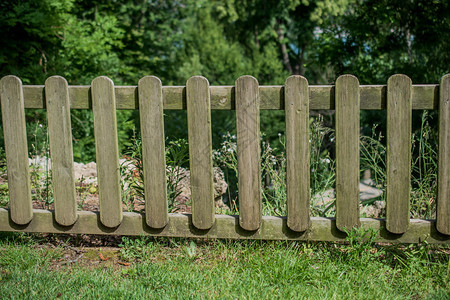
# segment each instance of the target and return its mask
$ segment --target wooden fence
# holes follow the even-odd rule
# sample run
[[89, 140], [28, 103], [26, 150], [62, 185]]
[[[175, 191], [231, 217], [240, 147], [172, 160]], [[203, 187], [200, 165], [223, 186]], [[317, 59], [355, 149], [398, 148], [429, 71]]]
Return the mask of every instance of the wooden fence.
[[[258, 81], [250, 76], [243, 76], [236, 80], [235, 86], [210, 86], [205, 77], [195, 76], [187, 81], [186, 86], [163, 86], [158, 78], [151, 76], [143, 77], [136, 86], [117, 86], [107, 77], [96, 77], [90, 86], [69, 86], [64, 78], [56, 76], [47, 79], [44, 86], [23, 86], [19, 78], [10, 75], [1, 79], [1, 105], [6, 153], [10, 203], [10, 209], [0, 209], [0, 231], [133, 235], [148, 235], [181, 237], [275, 239], [336, 241], [345, 239], [345, 231], [357, 225], [378, 230], [377, 241], [450, 243], [450, 74], [443, 77], [439, 85], [414, 85], [406, 75], [395, 75], [389, 78], [387, 85], [360, 86], [357, 78], [350, 75], [339, 76], [335, 86], [310, 86], [303, 76], [290, 76], [283, 86], [259, 86]], [[437, 212], [437, 220], [410, 219], [411, 133], [412, 110], [439, 110], [439, 158]], [[386, 219], [359, 218], [359, 159], [360, 109], [365, 110], [387, 110], [387, 164]], [[310, 217], [310, 179], [308, 130], [309, 110], [336, 110], [336, 218]], [[285, 110], [287, 171], [287, 217], [261, 216], [260, 130], [260, 110], [270, 110]], [[211, 110], [236, 110], [239, 200], [240, 216], [214, 215], [214, 205], [211, 124]], [[167, 209], [164, 123], [163, 109], [187, 109], [192, 199], [192, 214], [170, 214]], [[116, 109], [138, 109], [140, 114], [145, 194], [145, 213], [122, 212], [116, 115]], [[93, 109], [100, 212], [77, 211], [73, 162], [70, 109]], [[25, 120], [25, 109], [44, 108], [47, 112], [55, 207], [54, 211], [32, 209]]]

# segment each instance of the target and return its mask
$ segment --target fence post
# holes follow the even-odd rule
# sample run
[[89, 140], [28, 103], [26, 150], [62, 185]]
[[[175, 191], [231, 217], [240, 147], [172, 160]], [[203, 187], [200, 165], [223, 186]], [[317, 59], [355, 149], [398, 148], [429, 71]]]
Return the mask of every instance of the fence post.
[[446, 74], [441, 80], [439, 89], [440, 93], [439, 108], [439, 156], [438, 183], [437, 206], [437, 230], [443, 234], [450, 235], [450, 157], [450, 74]]
[[63, 77], [57, 76], [49, 77], [45, 82], [45, 95], [47, 106], [47, 113], [49, 140], [52, 166], [52, 177], [54, 193], [55, 213], [55, 219], [58, 224], [65, 226], [73, 225], [77, 219], [77, 209], [75, 189], [75, 180], [73, 160], [72, 137], [71, 129], [70, 108], [68, 85], [67, 81]]
[[143, 166], [146, 223], [153, 228], [162, 228], [166, 226], [168, 221], [168, 208], [166, 182], [167, 184], [166, 173], [165, 146], [163, 108], [162, 85], [159, 78], [152, 76], [147, 76], [140, 79], [138, 85], [140, 124], [142, 143], [142, 168]]
[[253, 76], [242, 76], [236, 80], [235, 86], [236, 96], [236, 119], [237, 141], [237, 154], [239, 178], [238, 177], [239, 200], [239, 219], [240, 225], [243, 229], [251, 231], [259, 229], [261, 221], [261, 185], [260, 132], [260, 102], [258, 81]]
[[122, 205], [120, 179], [119, 159], [116, 116], [116, 109], [114, 87], [112, 80], [104, 76], [93, 79], [91, 86], [94, 126], [95, 141], [98, 181], [99, 191], [100, 219], [103, 225], [110, 227], [117, 227], [122, 222]]
[[199, 76], [192, 76], [186, 83], [186, 95], [188, 128], [189, 148], [190, 170], [190, 183], [192, 199], [192, 215], [193, 225], [199, 229], [208, 229], [213, 226], [215, 219], [214, 189], [213, 182], [212, 147], [211, 119], [209, 81], [206, 78]]
[[1, 102], [4, 138], [7, 166], [8, 184], [10, 204], [11, 216], [12, 221], [17, 224], [26, 224], [30, 222], [33, 216], [31, 193], [31, 186], [29, 174], [28, 159], [28, 152], [26, 130], [24, 104], [22, 84], [21, 80], [15, 76], [6, 76], [1, 79], [0, 85], [1, 87]]
[[302, 76], [290, 76], [286, 81], [284, 86], [286, 135], [287, 183], [287, 224], [290, 229], [298, 232], [307, 230], [309, 226], [310, 186], [310, 173], [309, 128], [309, 100], [308, 81]]
[[405, 75], [392, 75], [387, 82], [387, 176], [386, 199], [386, 229], [392, 233], [399, 234], [406, 232], [409, 225], [410, 215], [410, 187], [411, 165], [411, 144], [412, 100], [412, 83], [410, 78]]
[[359, 183], [360, 175], [359, 171], [360, 163], [359, 140], [360, 128], [360, 104], [359, 81], [354, 75], [342, 75], [336, 80], [335, 95], [336, 119], [336, 225], [340, 231], [349, 230], [359, 225]]

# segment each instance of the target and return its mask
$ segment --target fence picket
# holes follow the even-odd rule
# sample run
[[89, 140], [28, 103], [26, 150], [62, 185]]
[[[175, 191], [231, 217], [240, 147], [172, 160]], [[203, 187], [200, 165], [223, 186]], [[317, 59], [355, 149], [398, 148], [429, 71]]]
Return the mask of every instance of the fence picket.
[[199, 76], [193, 76], [186, 83], [187, 112], [188, 126], [190, 169], [190, 183], [192, 199], [192, 217], [193, 225], [199, 229], [208, 229], [213, 226], [215, 219], [214, 214], [215, 212], [214, 199], [212, 149], [211, 117], [209, 83], [206, 78]]
[[103, 224], [108, 227], [116, 227], [122, 222], [122, 210], [118, 146], [114, 84], [108, 77], [102, 76], [94, 79], [91, 85], [95, 140], [97, 169], [99, 192], [100, 219]]
[[359, 143], [360, 117], [360, 108], [359, 81], [355, 76], [349, 75], [342, 75], [337, 79], [335, 90], [336, 124], [336, 222], [338, 229], [342, 231], [351, 229], [359, 224], [359, 180], [360, 176], [359, 171], [360, 162]]
[[66, 226], [73, 225], [77, 219], [77, 209], [75, 187], [75, 180], [73, 160], [72, 137], [71, 130], [70, 107], [68, 84], [64, 78], [59, 76], [54, 76], [47, 79], [45, 83], [45, 95], [47, 106], [47, 113], [49, 140], [52, 165], [52, 178], [54, 195], [55, 211], [55, 221], [61, 225]]
[[287, 226], [292, 230], [300, 232], [308, 229], [309, 223], [310, 189], [310, 164], [309, 141], [309, 100], [308, 81], [303, 76], [291, 76], [286, 80], [284, 89], [285, 97], [286, 140], [287, 176]]
[[439, 164], [438, 175], [437, 215], [437, 230], [443, 234], [450, 235], [450, 74], [447, 74], [442, 78], [440, 83], [439, 122], [439, 156], [438, 160]]
[[162, 85], [159, 78], [152, 76], [147, 76], [140, 79], [138, 85], [139, 101], [140, 124], [142, 143], [142, 158], [144, 177], [145, 210], [146, 216], [146, 224], [153, 228], [162, 228], [166, 226], [168, 221], [168, 208], [166, 184], [166, 171], [164, 125], [162, 90]]
[[411, 139], [412, 105], [412, 83], [410, 78], [404, 75], [392, 75], [387, 82], [387, 176], [386, 199], [386, 229], [392, 233], [399, 234], [404, 233], [408, 229], [410, 217], [410, 187], [411, 165]]
[[237, 154], [239, 178], [238, 177], [239, 200], [239, 219], [240, 225], [243, 229], [251, 231], [259, 229], [261, 221], [261, 173], [260, 150], [260, 105], [258, 81], [253, 76], [242, 76], [236, 80], [235, 86], [237, 145]]
[[31, 193], [31, 186], [29, 174], [28, 159], [28, 152], [25, 119], [24, 102], [22, 84], [21, 80], [15, 76], [6, 76], [1, 79], [0, 86], [1, 104], [6, 158], [11, 218], [14, 223], [19, 224], [26, 224], [30, 222], [33, 217]]

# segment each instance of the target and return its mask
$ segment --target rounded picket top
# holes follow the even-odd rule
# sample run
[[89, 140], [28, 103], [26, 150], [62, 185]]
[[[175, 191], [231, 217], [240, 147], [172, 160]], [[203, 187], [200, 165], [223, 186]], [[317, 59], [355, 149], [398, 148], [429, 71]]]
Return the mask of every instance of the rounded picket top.
[[258, 80], [254, 77], [250, 75], [244, 75], [240, 76], [235, 82], [235, 86], [236, 84], [237, 86], [238, 82], [246, 81], [247, 82], [251, 82], [256, 84], [259, 85], [259, 84]]
[[342, 81], [355, 84], [360, 84], [358, 78], [355, 76], [351, 74], [344, 74], [339, 76], [336, 81], [336, 84], [341, 83]]
[[443, 75], [440, 80], [440, 85], [443, 85], [445, 81], [446, 82], [450, 80], [450, 73]]
[[290, 75], [285, 81], [285, 85], [293, 84], [297, 83], [307, 85], [309, 84], [307, 79], [303, 76], [299, 75]]
[[209, 86], [209, 82], [208, 79], [203, 76], [197, 75], [190, 77], [186, 82], [186, 86], [191, 85], [189, 84], [201, 82]]
[[94, 78], [91, 83], [91, 87], [96, 86], [102, 86], [107, 85], [114, 86], [114, 84], [113, 80], [106, 76], [100, 76], [95, 78]]
[[162, 86], [162, 84], [161, 80], [157, 77], [152, 75], [148, 75], [141, 78], [138, 82], [138, 86], [143, 85], [147, 85], [147, 84], [158, 87], [161, 86]]
[[63, 77], [58, 75], [54, 75], [46, 79], [45, 84], [46, 85], [51, 84], [56, 82], [60, 82], [65, 84], [63, 85], [68, 85], [68, 84], [67, 80]]
[[391, 76], [390, 76], [387, 82], [388, 85], [404, 84], [408, 84], [412, 85], [412, 81], [407, 75], [401, 74], [395, 74]]
[[22, 82], [20, 78], [14, 75], [8, 75], [1, 78], [0, 83], [0, 92], [2, 92], [4, 88], [4, 87], [8, 86], [8, 87], [12, 86], [16, 86], [16, 88], [20, 88], [21, 91], [22, 89]]

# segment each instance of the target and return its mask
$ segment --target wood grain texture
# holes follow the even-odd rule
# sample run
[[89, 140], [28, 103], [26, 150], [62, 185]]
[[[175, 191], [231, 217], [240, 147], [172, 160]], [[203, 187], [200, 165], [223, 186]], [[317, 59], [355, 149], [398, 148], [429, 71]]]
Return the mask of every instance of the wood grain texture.
[[166, 184], [166, 171], [165, 148], [164, 125], [162, 87], [161, 81], [157, 77], [151, 76], [146, 76], [139, 80], [138, 86], [139, 96], [139, 102], [140, 124], [142, 143], [142, 155], [144, 178], [145, 210], [146, 214], [146, 223], [153, 228], [162, 228], [166, 226], [168, 221], [168, 208]]
[[238, 169], [239, 175], [238, 179], [239, 201], [239, 214], [240, 226], [244, 229], [250, 231], [256, 230], [260, 227], [261, 217], [261, 173], [260, 150], [260, 126], [259, 93], [258, 82], [253, 76], [242, 76], [236, 80], [236, 119], [237, 141], [237, 151]]
[[284, 89], [286, 130], [287, 186], [287, 226], [292, 230], [299, 232], [307, 230], [309, 225], [310, 187], [310, 162], [309, 139], [309, 99], [308, 82], [303, 76], [291, 76], [286, 80]]
[[68, 91], [68, 82], [62, 77], [58, 76], [54, 76], [47, 79], [45, 83], [45, 91], [47, 111], [47, 116], [49, 139], [52, 167], [52, 178], [55, 209], [55, 218], [58, 223], [64, 226], [68, 226], [74, 224], [77, 219], [77, 208], [75, 188], [75, 180], [73, 158], [69, 92]]
[[[145, 216], [139, 213], [125, 212], [122, 223], [117, 228], [110, 228], [103, 226], [99, 220], [98, 212], [80, 211], [78, 220], [71, 228], [63, 227], [54, 222], [52, 212], [44, 210], [34, 210], [34, 217], [28, 226], [17, 225], [10, 221], [8, 210], [0, 208], [0, 231], [10, 231], [59, 233], [113, 235], [118, 235], [174, 237], [209, 239], [224, 239], [287, 240], [310, 241], [346, 241], [346, 234], [337, 229], [334, 218], [311, 217], [310, 230], [301, 233], [290, 231], [286, 224], [286, 218], [282, 217], [266, 216], [262, 217], [262, 222], [260, 230], [252, 232], [245, 231], [239, 227], [239, 216], [225, 215], [216, 215], [216, 221], [210, 230], [197, 230], [192, 225], [192, 216], [188, 214], [169, 214], [169, 223], [164, 229], [152, 229], [145, 224]], [[367, 229], [372, 228], [376, 234], [374, 242], [403, 243], [421, 243], [425, 240], [430, 243], [450, 244], [450, 236], [439, 234], [436, 229], [435, 221], [415, 219], [411, 220], [410, 230], [402, 235], [391, 234], [386, 230], [384, 220], [377, 219], [361, 218], [361, 227]]]
[[193, 225], [199, 229], [208, 229], [212, 227], [214, 223], [214, 215], [215, 211], [213, 177], [212, 148], [211, 117], [209, 83], [206, 78], [199, 76], [194, 76], [189, 79], [186, 84], [187, 108], [188, 131], [189, 147], [190, 169], [190, 180], [192, 207], [192, 215]]
[[437, 230], [443, 234], [450, 235], [450, 73], [441, 78], [440, 87], [439, 118], [439, 139], [438, 180], [437, 203]]
[[[431, 85], [413, 85], [412, 107], [414, 110], [431, 109], [437, 109], [439, 100], [439, 85], [435, 84]], [[362, 110], [381, 110], [386, 109], [386, 85], [367, 85], [365, 86], [360, 86], [360, 104]], [[235, 110], [235, 88], [232, 86], [210, 86], [211, 110]], [[334, 109], [334, 86], [309, 86], [309, 105], [311, 110]], [[259, 90], [261, 101], [260, 110], [284, 110], [284, 95], [282, 86], [260, 86]], [[163, 94], [164, 109], [173, 110], [186, 109], [186, 94], [184, 86], [162, 86]], [[115, 86], [116, 98], [116, 109], [138, 109], [138, 103], [137, 86]], [[69, 91], [72, 109], [87, 109], [92, 108], [89, 86], [70, 86]], [[43, 94], [44, 86], [24, 86], [25, 108], [45, 108], [45, 100]]]
[[0, 91], [4, 140], [6, 156], [9, 196], [11, 212], [11, 220], [17, 224], [26, 224], [30, 222], [33, 216], [31, 193], [31, 187], [28, 164], [28, 153], [25, 118], [24, 101], [21, 81], [18, 77], [12, 76], [6, 76], [1, 79], [0, 84], [1, 91]]
[[387, 176], [386, 199], [386, 215], [387, 229], [392, 233], [401, 234], [407, 231], [410, 218], [410, 187], [411, 165], [411, 135], [412, 113], [411, 109], [412, 103], [412, 82], [406, 75], [394, 75], [389, 78], [387, 88]]
[[113, 81], [104, 76], [95, 78], [92, 82], [91, 87], [93, 109], [94, 129], [98, 180], [99, 192], [100, 219], [103, 224], [108, 227], [116, 227], [122, 222], [122, 209], [119, 162], [115, 99], [114, 86]]
[[360, 112], [360, 107], [359, 82], [357, 78], [351, 75], [341, 75], [336, 82], [336, 92], [335, 96], [336, 100], [336, 181], [336, 224], [340, 231], [350, 230], [359, 225], [359, 182], [360, 176], [359, 172], [360, 160], [359, 144]]

